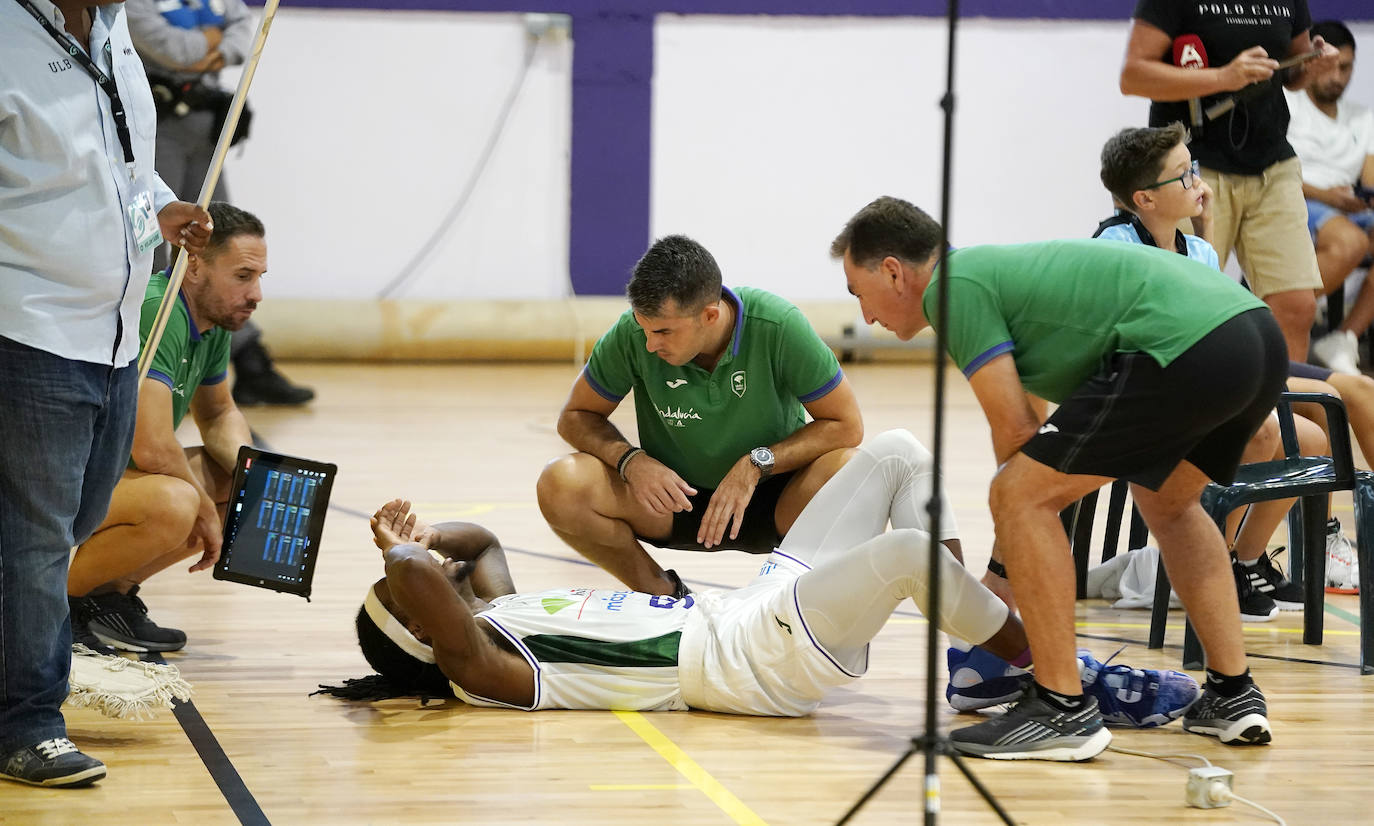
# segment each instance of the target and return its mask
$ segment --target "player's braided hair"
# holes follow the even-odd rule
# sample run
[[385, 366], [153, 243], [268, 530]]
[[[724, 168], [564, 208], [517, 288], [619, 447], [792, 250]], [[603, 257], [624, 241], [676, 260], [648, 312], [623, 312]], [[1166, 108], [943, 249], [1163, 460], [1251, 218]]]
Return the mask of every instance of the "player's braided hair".
[[436, 664], [425, 662], [407, 653], [383, 633], [361, 606], [355, 621], [360, 649], [367, 661], [378, 673], [367, 677], [345, 680], [342, 686], [329, 686], [321, 684], [313, 694], [325, 694], [347, 700], [370, 701], [411, 696], [419, 697], [423, 701], [434, 698], [450, 698], [454, 696], [448, 680]]

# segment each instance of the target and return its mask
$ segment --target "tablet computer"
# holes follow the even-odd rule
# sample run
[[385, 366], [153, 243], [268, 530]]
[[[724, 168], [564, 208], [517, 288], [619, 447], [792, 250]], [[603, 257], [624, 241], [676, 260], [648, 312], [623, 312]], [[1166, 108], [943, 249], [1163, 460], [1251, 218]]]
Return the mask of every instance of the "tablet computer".
[[213, 577], [309, 598], [332, 483], [338, 469], [335, 465], [264, 451], [246, 445], [240, 448], [233, 474], [225, 520], [222, 551], [213, 572]]

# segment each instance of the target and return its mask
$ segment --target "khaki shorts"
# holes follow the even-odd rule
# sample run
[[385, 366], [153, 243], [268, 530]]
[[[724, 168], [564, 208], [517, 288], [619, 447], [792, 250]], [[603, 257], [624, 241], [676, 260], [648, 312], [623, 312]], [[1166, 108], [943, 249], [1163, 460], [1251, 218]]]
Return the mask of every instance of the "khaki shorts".
[[1214, 192], [1213, 207], [1214, 229], [1212, 242], [1224, 267], [1233, 248], [1252, 291], [1261, 298], [1275, 293], [1305, 289], [1319, 290], [1323, 286], [1317, 265], [1313, 244], [1307, 230], [1306, 202], [1303, 196], [1300, 161], [1295, 157], [1275, 163], [1258, 176], [1222, 173], [1206, 168], [1201, 169], [1202, 176]]

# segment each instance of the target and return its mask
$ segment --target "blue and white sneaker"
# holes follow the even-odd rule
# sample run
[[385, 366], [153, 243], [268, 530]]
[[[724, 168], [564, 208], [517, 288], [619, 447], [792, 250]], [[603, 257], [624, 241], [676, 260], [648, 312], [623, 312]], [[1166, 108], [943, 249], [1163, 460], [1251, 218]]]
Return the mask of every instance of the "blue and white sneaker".
[[949, 680], [945, 693], [947, 700], [958, 711], [971, 711], [1012, 702], [1020, 696], [1032, 678], [1028, 671], [1014, 666], [980, 647], [976, 646], [966, 652], [952, 647], [946, 652]]
[[1107, 665], [1123, 649], [1119, 649], [1105, 662], [1097, 662], [1088, 651], [1080, 649], [1078, 655], [1084, 692], [1096, 698], [1106, 725], [1145, 728], [1162, 726], [1182, 716], [1201, 695], [1200, 687], [1192, 677], [1178, 671], [1137, 669], [1123, 664]]

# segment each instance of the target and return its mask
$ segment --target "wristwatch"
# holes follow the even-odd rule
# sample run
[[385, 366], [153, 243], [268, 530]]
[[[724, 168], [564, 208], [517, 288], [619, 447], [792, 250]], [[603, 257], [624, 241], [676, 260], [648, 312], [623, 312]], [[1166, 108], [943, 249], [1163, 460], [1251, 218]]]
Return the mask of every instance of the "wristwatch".
[[757, 447], [750, 451], [749, 456], [750, 462], [761, 471], [760, 481], [767, 478], [772, 475], [775, 463], [775, 458], [773, 453], [769, 447]]

